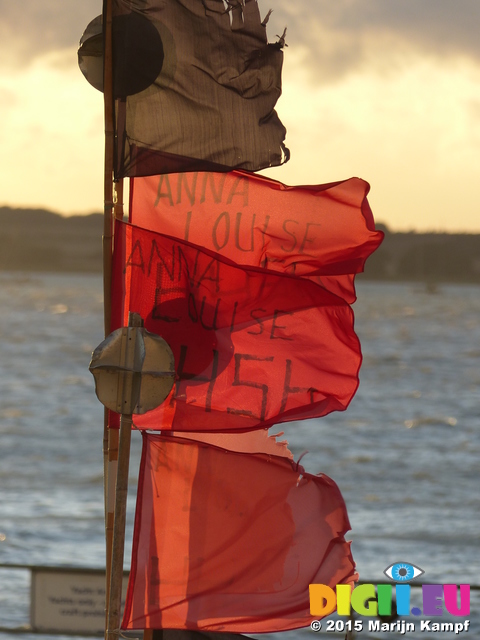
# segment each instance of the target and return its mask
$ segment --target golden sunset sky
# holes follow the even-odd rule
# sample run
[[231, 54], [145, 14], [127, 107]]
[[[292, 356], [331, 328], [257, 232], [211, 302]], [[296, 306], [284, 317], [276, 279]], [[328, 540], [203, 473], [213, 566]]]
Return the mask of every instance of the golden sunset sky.
[[[369, 198], [376, 219], [395, 231], [421, 231], [480, 232], [479, 156], [480, 152], [480, 0], [259, 0], [262, 15], [273, 8], [267, 31], [271, 42], [287, 27], [282, 96], [276, 108], [287, 129], [287, 142], [292, 158], [285, 166], [264, 172], [285, 184], [317, 184], [359, 176], [372, 185]], [[86, 82], [77, 66], [77, 44], [87, 23], [101, 12], [101, 0], [0, 0], [0, 205], [45, 208], [67, 215], [103, 211], [103, 96]]]

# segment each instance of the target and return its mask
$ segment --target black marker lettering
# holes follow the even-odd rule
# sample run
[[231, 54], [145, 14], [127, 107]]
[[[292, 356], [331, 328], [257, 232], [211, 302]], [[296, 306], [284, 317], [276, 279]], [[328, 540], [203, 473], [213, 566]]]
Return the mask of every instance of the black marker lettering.
[[[214, 202], [218, 204], [222, 201], [224, 187], [226, 178], [226, 173], [222, 174], [218, 177], [218, 174], [210, 173], [204, 173], [204, 176], [200, 201], [201, 203], [205, 202], [206, 198], [206, 192], [207, 182], [209, 183], [211, 192]], [[216, 178], [218, 178], [219, 185], [218, 191], [216, 185]]]
[[[205, 268], [202, 274], [198, 276], [196, 283], [196, 287], [200, 287], [203, 280], [214, 282], [215, 284], [215, 291], [217, 294], [220, 290], [220, 262], [213, 257]], [[207, 275], [210, 271], [212, 275]]]
[[[159, 180], [156, 199], [154, 203], [154, 207], [157, 207], [159, 203], [161, 198], [166, 198], [169, 200], [170, 206], [174, 206], [170, 182], [169, 179], [168, 174], [161, 174]], [[162, 189], [164, 182], [166, 187], [166, 192], [164, 193]]]
[[251, 331], [246, 332], [252, 335], [260, 335], [262, 334], [264, 330], [263, 323], [261, 319], [254, 314], [257, 312], [261, 312], [266, 313], [265, 309], [260, 308], [258, 309], [254, 309], [250, 311], [250, 314], [251, 318], [257, 322], [259, 326], [259, 330], [257, 332]]
[[238, 305], [238, 301], [234, 303], [234, 308], [233, 310], [231, 323], [230, 328], [230, 333], [232, 333], [234, 331], [235, 327], [235, 323], [236, 313]]
[[192, 214], [192, 211], [188, 211], [186, 215], [187, 215], [187, 218], [185, 226], [184, 240], [187, 241], [188, 241], [189, 237], [190, 226]]
[[179, 388], [182, 381], [194, 380], [200, 382], [210, 382], [207, 390], [205, 410], [207, 412], [211, 412], [211, 404], [214, 386], [217, 378], [218, 370], [219, 353], [218, 350], [212, 349], [213, 358], [212, 359], [212, 370], [210, 378], [192, 373], [187, 372], [184, 370], [188, 348], [186, 345], [181, 345], [179, 361], [176, 373], [177, 373], [177, 378], [175, 386], [175, 393], [171, 400], [171, 406], [173, 403], [175, 398], [179, 396]]
[[280, 409], [280, 413], [283, 413], [285, 411], [288, 399], [289, 394], [296, 393], [304, 393], [308, 392], [310, 396], [310, 403], [313, 404], [314, 402], [314, 394], [320, 391], [312, 387], [307, 388], [295, 387], [290, 387], [292, 371], [292, 362], [290, 359], [286, 359], [286, 370], [284, 382], [284, 387], [282, 397], [282, 401]]
[[260, 389], [262, 393], [262, 398], [260, 416], [256, 416], [251, 410], [232, 408], [227, 407], [227, 412], [233, 414], [255, 417], [262, 421], [265, 420], [268, 392], [268, 385], [256, 382], [240, 379], [240, 365], [242, 361], [270, 362], [274, 360], [273, 356], [264, 358], [248, 354], [234, 354], [235, 366], [234, 381], [232, 382], [232, 386], [246, 386], [251, 388]]
[[[168, 267], [167, 264], [159, 250], [158, 246], [155, 239], [152, 241], [151, 248], [148, 269], [148, 276], [151, 272], [155, 253], [161, 264], [157, 264], [156, 274], [157, 276], [157, 285], [164, 280], [162, 273], [162, 265], [165, 270], [171, 282], [175, 281], [174, 280], [175, 274], [175, 245], [172, 244], [172, 251], [171, 268]], [[180, 271], [179, 273], [178, 280], [180, 277]]]
[[[141, 244], [139, 240], [137, 240], [134, 245], [132, 249], [131, 253], [126, 263], [124, 273], [128, 267], [139, 267], [144, 274], [145, 272], [145, 266], [143, 257], [142, 248]], [[138, 250], [138, 262], [134, 262], [134, 255]]]
[[[195, 203], [195, 196], [197, 180], [198, 176], [198, 172], [194, 172], [190, 174], [182, 173], [178, 175], [177, 190], [177, 204], [181, 204], [182, 200], [182, 186], [184, 185], [186, 194], [190, 201], [191, 206]], [[192, 180], [192, 184], [190, 186], [188, 183], [188, 176], [191, 176]]]
[[[248, 206], [248, 187], [249, 183], [247, 179], [242, 177], [237, 177], [234, 183], [231, 188], [230, 192], [227, 199], [227, 204], [231, 204], [234, 197], [237, 196], [243, 197], [243, 206]], [[243, 190], [235, 191], [240, 184]]]
[[286, 329], [285, 326], [276, 325], [276, 320], [279, 315], [288, 315], [292, 316], [294, 314], [291, 312], [287, 312], [279, 310], [275, 310], [272, 323], [272, 327], [270, 335], [270, 339], [294, 340], [293, 338], [288, 336], [280, 335], [275, 335], [275, 331], [279, 329]]
[[213, 320], [211, 326], [209, 326], [204, 322], [203, 318], [205, 310], [206, 296], [205, 296], [202, 301], [200, 313], [200, 322], [204, 329], [216, 331], [218, 330], [217, 322], [218, 312], [220, 302], [220, 298], [217, 300], [213, 316]]
[[[265, 236], [269, 223], [270, 219], [270, 215], [266, 215], [265, 220], [264, 226], [262, 230], [261, 229], [262, 239], [262, 251], [265, 246]], [[265, 258], [265, 262], [267, 262], [266, 256]]]
[[253, 214], [250, 232], [250, 247], [244, 248], [240, 245], [240, 230], [241, 226], [242, 212], [237, 212], [236, 216], [235, 231], [235, 244], [237, 248], [241, 251], [246, 252], [254, 252], [254, 228], [256, 215]]
[[[187, 281], [192, 285], [193, 281], [193, 277], [190, 273], [189, 263], [182, 249], [181, 245], [177, 245], [178, 255], [178, 282], [183, 275], [185, 269], [186, 276]], [[195, 268], [196, 270], [196, 263]]]
[[299, 224], [298, 223], [298, 222], [294, 220], [290, 220], [286, 219], [288, 220], [284, 220], [282, 227], [285, 232], [293, 239], [293, 243], [290, 248], [284, 247], [286, 246], [281, 245], [282, 250], [286, 252], [291, 252], [295, 249], [297, 242], [297, 241], [296, 237], [294, 233], [289, 231], [286, 227], [287, 223]]
[[165, 289], [160, 287], [156, 287], [155, 291], [154, 304], [151, 316], [153, 320], [158, 320], [170, 323], [173, 322], [179, 322], [180, 318], [164, 315], [160, 313], [162, 303], [161, 300], [162, 294], [176, 293], [180, 291], [178, 287]]
[[311, 243], [315, 241], [316, 238], [309, 238], [308, 235], [309, 229], [311, 226], [315, 226], [319, 227], [322, 225], [318, 223], [310, 223], [310, 222], [306, 224], [306, 228], [304, 237], [302, 243], [300, 247], [299, 252], [302, 253], [304, 252], [305, 245], [307, 242]]
[[[212, 234], [212, 240], [215, 247], [217, 251], [218, 251], [224, 248], [228, 242], [230, 233], [230, 219], [228, 211], [223, 211], [219, 216], [215, 222], [213, 227]], [[219, 244], [217, 236], [217, 230], [220, 223], [223, 218], [225, 227], [224, 232], [223, 244]]]

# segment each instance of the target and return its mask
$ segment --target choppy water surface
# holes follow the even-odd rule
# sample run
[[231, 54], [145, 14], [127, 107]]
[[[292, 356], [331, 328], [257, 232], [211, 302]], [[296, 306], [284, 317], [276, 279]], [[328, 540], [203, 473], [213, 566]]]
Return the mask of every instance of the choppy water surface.
[[[408, 561], [424, 569], [426, 582], [478, 584], [479, 533], [480, 373], [480, 288], [472, 286], [442, 286], [433, 294], [414, 284], [381, 284], [360, 282], [354, 310], [364, 357], [359, 391], [346, 412], [283, 427], [296, 457], [306, 450], [310, 451], [301, 461], [309, 472], [324, 472], [338, 482], [347, 503], [352, 527], [353, 552], [362, 580], [382, 581], [384, 568], [395, 561]], [[0, 563], [102, 567], [104, 560], [102, 460], [103, 409], [94, 395], [93, 379], [88, 370], [90, 354], [103, 337], [103, 310], [101, 276], [0, 274]], [[28, 622], [28, 572], [0, 570], [0, 626], [17, 626]], [[480, 637], [480, 600], [472, 593], [471, 637]], [[132, 498], [135, 490], [140, 441], [134, 433], [130, 480]], [[309, 629], [280, 635], [286, 640], [318, 637]], [[401, 638], [401, 634], [361, 632], [357, 638]], [[407, 637], [457, 637], [448, 633], [414, 633]], [[129, 559], [133, 502], [131, 498], [127, 553]], [[19, 637], [0, 631], [0, 639]], [[345, 637], [332, 632], [324, 637]]]

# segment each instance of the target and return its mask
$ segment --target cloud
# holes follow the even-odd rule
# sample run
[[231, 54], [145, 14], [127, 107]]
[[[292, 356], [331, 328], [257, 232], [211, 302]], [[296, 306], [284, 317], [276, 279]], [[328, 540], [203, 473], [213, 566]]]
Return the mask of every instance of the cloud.
[[273, 4], [274, 11], [269, 22], [269, 35], [271, 39], [287, 25], [287, 43], [292, 47], [303, 51], [303, 62], [312, 72], [312, 77], [322, 82], [341, 78], [346, 74], [367, 67], [386, 72], [408, 65], [414, 57], [423, 56], [444, 60], [457, 57], [470, 59], [476, 64], [480, 64], [480, 40], [478, 36], [478, 26], [480, 22], [480, 2], [476, 0], [337, 0], [297, 0], [293, 3], [289, 0], [260, 0], [262, 8]]
[[[282, 96], [277, 110], [288, 131], [287, 142], [293, 157], [284, 167], [276, 168], [268, 175], [287, 184], [328, 182], [358, 175], [372, 183], [371, 202], [377, 217], [395, 229], [420, 229], [479, 230], [476, 169], [480, 143], [480, 44], [476, 32], [480, 19], [480, 0], [259, 0], [262, 16], [274, 8], [267, 29], [271, 42], [288, 25]], [[2, 159], [0, 170], [6, 185], [1, 195], [5, 203], [27, 206], [41, 205], [65, 212], [80, 212], [101, 209], [103, 189], [103, 97], [85, 81], [77, 66], [76, 47], [85, 27], [101, 10], [102, 0], [0, 0], [0, 106]], [[25, 183], [25, 169], [28, 165], [29, 179]], [[459, 210], [457, 194], [463, 196]]]
[[14, 206], [42, 206], [63, 212], [82, 212], [101, 209], [102, 198], [104, 132], [103, 117], [103, 101], [101, 93], [94, 90], [84, 79], [78, 68], [73, 47], [68, 57], [64, 51], [52, 52], [39, 57], [20, 73], [0, 74], [0, 144], [2, 151], [0, 155], [0, 174], [2, 178], [1, 202]]
[[95, 16], [101, 13], [102, 7], [102, 0], [25, 0], [21, 2], [9, 0], [0, 0], [0, 53], [3, 60], [3, 65], [16, 66], [23, 66], [29, 64], [36, 58], [50, 52], [68, 48], [77, 45], [86, 26]]
[[[288, 26], [287, 41], [291, 47], [303, 52], [304, 62], [320, 81], [331, 80], [367, 65], [378, 64], [380, 69], [407, 61], [410, 54], [424, 54], [438, 58], [467, 57], [480, 64], [480, 40], [477, 35], [480, 22], [480, 1], [476, 0], [297, 0], [259, 0], [262, 15], [274, 8], [267, 30], [271, 41]], [[56, 50], [76, 46], [86, 26], [102, 10], [102, 0], [26, 0], [18, 1], [0, 0], [0, 46], [3, 58], [13, 65], [25, 65], [38, 56]]]

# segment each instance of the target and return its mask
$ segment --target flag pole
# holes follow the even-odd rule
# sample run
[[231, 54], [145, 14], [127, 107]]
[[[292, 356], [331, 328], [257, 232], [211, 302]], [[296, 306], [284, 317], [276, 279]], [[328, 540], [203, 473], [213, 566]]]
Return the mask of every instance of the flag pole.
[[[129, 312], [128, 327], [120, 328], [109, 335], [101, 345], [94, 351], [90, 365], [90, 370], [95, 376], [97, 397], [109, 408], [121, 414], [118, 453], [118, 472], [116, 477], [113, 536], [110, 561], [110, 575], [107, 579], [108, 591], [106, 603], [105, 640], [117, 640], [120, 634], [121, 608], [125, 537], [125, 531], [131, 434], [132, 428], [132, 414], [140, 399], [141, 378], [143, 362], [145, 357], [145, 334], [143, 330], [143, 321], [139, 314]], [[167, 395], [171, 388], [168, 384], [170, 378], [173, 385], [173, 356], [167, 352], [165, 357], [169, 357], [170, 369], [159, 372], [167, 381]], [[112, 390], [112, 372], [117, 372], [117, 388]], [[143, 406], [150, 406], [148, 402]]]
[[[110, 577], [107, 581], [108, 591], [106, 603], [106, 617], [105, 640], [118, 640], [120, 633], [121, 611], [125, 536], [130, 450], [134, 388], [134, 375], [125, 376], [121, 386], [122, 392], [122, 406], [127, 402], [129, 409], [127, 414], [122, 413], [119, 431], [115, 430], [118, 435], [118, 470], [115, 481], [114, 522], [111, 548]], [[129, 317], [128, 327], [133, 329], [132, 333], [127, 330], [122, 348], [123, 363], [130, 371], [134, 371], [138, 337], [134, 329], [144, 326], [140, 315], [130, 312]]]
[[114, 205], [113, 198], [114, 191], [113, 182], [114, 147], [113, 84], [112, 51], [112, 0], [104, 0], [103, 7], [104, 53], [104, 109], [105, 143], [104, 186], [104, 218], [103, 241], [103, 272], [104, 294], [104, 330], [106, 336], [111, 332], [111, 289], [113, 233], [112, 228], [112, 213]]
[[[113, 229], [114, 189], [113, 177], [114, 159], [114, 135], [113, 65], [112, 28], [112, 0], [103, 0], [103, 36], [104, 58], [103, 81], [104, 103], [105, 151], [104, 174], [104, 212], [103, 247], [103, 279], [104, 301], [104, 333], [107, 337], [111, 330], [111, 299], [112, 275]], [[104, 465], [104, 493], [105, 515], [106, 557], [106, 582], [105, 607], [106, 631], [108, 626], [112, 558], [115, 499], [115, 489], [118, 461], [119, 433], [117, 429], [108, 429], [109, 412], [105, 408], [104, 417], [103, 451]]]

